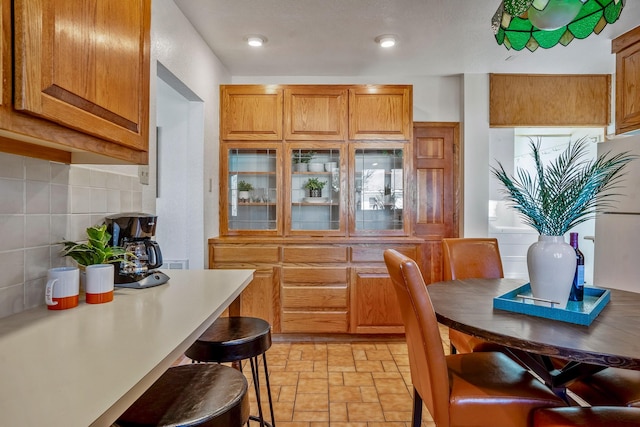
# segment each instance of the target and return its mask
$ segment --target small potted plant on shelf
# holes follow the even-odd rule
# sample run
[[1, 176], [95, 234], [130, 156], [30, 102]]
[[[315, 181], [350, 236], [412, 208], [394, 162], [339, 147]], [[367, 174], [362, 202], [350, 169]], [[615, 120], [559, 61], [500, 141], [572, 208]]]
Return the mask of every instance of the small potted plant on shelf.
[[597, 213], [612, 206], [613, 197], [619, 195], [613, 191], [620, 185], [624, 167], [636, 157], [627, 153], [612, 155], [608, 153], [599, 156], [594, 160], [586, 160], [588, 138], [583, 138], [569, 145], [559, 156], [547, 165], [543, 164], [540, 151], [541, 141], [530, 140], [531, 153], [535, 163], [535, 174], [518, 167], [514, 175], [508, 174], [500, 163], [491, 169], [492, 174], [504, 185], [503, 191], [512, 208], [518, 212], [525, 223], [535, 229], [540, 235], [538, 241], [532, 244], [527, 253], [527, 262], [533, 296], [558, 303], [560, 308], [564, 308], [568, 300], [576, 266], [576, 252], [564, 239], [564, 235], [575, 226], [592, 218]]
[[317, 178], [310, 178], [304, 183], [303, 187], [309, 190], [309, 197], [322, 197], [322, 190], [328, 182], [324, 181], [321, 181]]
[[250, 193], [253, 189], [253, 185], [243, 180], [242, 180], [240, 181], [239, 181], [237, 186], [238, 192], [238, 199], [242, 202], [246, 202], [250, 200]]
[[303, 151], [297, 151], [293, 153], [294, 170], [298, 172], [306, 172], [308, 169], [308, 165], [311, 160], [315, 155], [316, 153], [313, 151], [301, 152]]

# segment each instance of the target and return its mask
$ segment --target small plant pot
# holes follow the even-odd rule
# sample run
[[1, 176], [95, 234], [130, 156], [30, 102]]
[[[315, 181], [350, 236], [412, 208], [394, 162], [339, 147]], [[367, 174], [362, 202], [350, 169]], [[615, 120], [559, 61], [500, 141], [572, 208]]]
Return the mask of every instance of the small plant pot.
[[309, 192], [309, 196], [312, 197], [322, 197], [322, 190], [320, 189], [310, 189]]
[[248, 202], [250, 199], [250, 192], [248, 191], [239, 191], [238, 194], [238, 198], [240, 202]]
[[306, 163], [295, 163], [294, 166], [294, 171], [299, 172], [304, 172], [308, 171], [308, 164]]

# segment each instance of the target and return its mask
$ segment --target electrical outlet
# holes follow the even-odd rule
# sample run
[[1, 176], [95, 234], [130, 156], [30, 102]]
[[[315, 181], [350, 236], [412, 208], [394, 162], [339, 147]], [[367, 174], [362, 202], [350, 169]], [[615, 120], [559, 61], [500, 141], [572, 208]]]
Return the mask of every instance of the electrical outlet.
[[140, 165], [138, 170], [139, 180], [142, 185], [149, 185], [149, 166], [147, 165]]

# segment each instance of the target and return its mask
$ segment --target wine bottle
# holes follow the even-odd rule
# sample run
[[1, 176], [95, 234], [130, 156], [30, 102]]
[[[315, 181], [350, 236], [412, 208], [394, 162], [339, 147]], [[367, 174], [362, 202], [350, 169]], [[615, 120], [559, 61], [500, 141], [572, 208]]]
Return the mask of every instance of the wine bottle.
[[573, 281], [571, 291], [569, 298], [569, 301], [583, 301], [584, 291], [584, 257], [583, 253], [579, 250], [578, 243], [578, 233], [572, 232], [570, 235], [570, 244], [574, 249], [576, 253], [576, 257], [577, 263]]

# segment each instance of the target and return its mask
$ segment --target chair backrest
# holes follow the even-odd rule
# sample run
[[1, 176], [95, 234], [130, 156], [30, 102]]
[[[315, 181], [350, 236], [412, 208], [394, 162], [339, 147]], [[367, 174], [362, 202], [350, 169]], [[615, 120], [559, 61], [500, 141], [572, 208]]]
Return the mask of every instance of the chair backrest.
[[504, 274], [497, 239], [493, 238], [446, 238], [442, 240], [444, 272], [444, 280], [466, 279], [473, 278], [503, 278]]
[[449, 426], [449, 382], [447, 365], [436, 316], [426, 286], [419, 268], [413, 260], [392, 249], [384, 251], [384, 259], [398, 298], [404, 322], [411, 376], [414, 387], [424, 402], [433, 418], [437, 426]]

